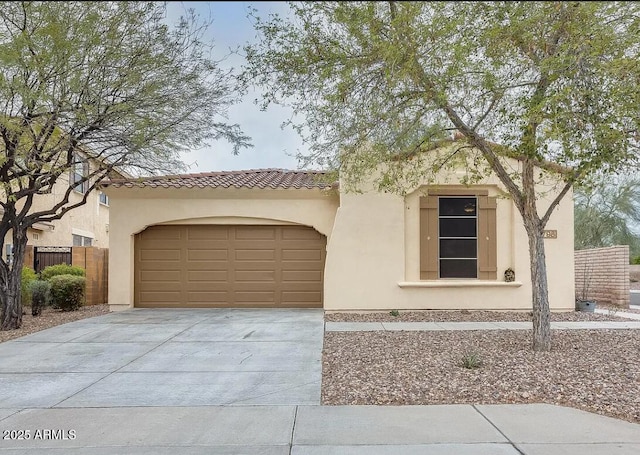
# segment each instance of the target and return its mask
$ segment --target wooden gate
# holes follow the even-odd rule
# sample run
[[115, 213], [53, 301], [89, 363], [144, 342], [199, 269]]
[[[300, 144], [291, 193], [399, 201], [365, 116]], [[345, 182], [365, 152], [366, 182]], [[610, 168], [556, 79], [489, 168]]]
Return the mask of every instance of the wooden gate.
[[36, 273], [40, 273], [45, 267], [52, 265], [64, 264], [71, 265], [72, 263], [72, 247], [34, 247], [34, 261], [33, 266]]

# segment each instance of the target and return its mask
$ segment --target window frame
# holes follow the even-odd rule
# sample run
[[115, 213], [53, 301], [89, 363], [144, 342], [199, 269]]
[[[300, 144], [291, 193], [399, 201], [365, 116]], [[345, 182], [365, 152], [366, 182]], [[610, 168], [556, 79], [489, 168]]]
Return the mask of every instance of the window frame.
[[[497, 204], [498, 196], [489, 196], [489, 190], [485, 187], [457, 188], [440, 187], [426, 189], [419, 198], [419, 214], [418, 218], [419, 244], [418, 279], [422, 281], [480, 281], [497, 281], [497, 253], [498, 249], [497, 234]], [[476, 230], [477, 244], [477, 278], [440, 278], [440, 265], [439, 216], [439, 196], [452, 197], [476, 197], [477, 223]]]
[[[87, 247], [93, 246], [94, 239], [90, 237], [85, 236], [78, 234], [72, 234], [72, 245], [74, 246]], [[80, 244], [76, 244], [76, 239], [78, 239]]]
[[[89, 184], [88, 180], [81, 181], [89, 176], [89, 165], [87, 161], [82, 159], [80, 155], [74, 152], [73, 159], [73, 163], [71, 169], [71, 185], [78, 184], [74, 186], [73, 191], [81, 194], [85, 194], [88, 190]], [[81, 166], [79, 173], [78, 171], [78, 167]]]
[[[99, 193], [98, 200], [100, 204], [104, 206], [109, 207], [109, 198], [107, 194], [101, 191]], [[105, 200], [106, 201], [101, 200], [103, 199], [103, 195]]]
[[[479, 219], [478, 196], [474, 195], [440, 195], [436, 197], [438, 201], [437, 218], [437, 224], [438, 228], [437, 237], [438, 252], [437, 250], [438, 268], [438, 279], [451, 279], [455, 280], [466, 279], [478, 279], [479, 275], [479, 247], [478, 243], [479, 237]], [[475, 258], [443, 258], [441, 248], [441, 240], [450, 240], [462, 239], [467, 240], [475, 240]], [[440, 228], [442, 219], [475, 219], [475, 237], [443, 237]], [[473, 199], [475, 202], [475, 215], [469, 216], [441, 215], [441, 201], [444, 199]], [[475, 276], [463, 277], [442, 277], [442, 259], [447, 260], [460, 260], [475, 261]]]

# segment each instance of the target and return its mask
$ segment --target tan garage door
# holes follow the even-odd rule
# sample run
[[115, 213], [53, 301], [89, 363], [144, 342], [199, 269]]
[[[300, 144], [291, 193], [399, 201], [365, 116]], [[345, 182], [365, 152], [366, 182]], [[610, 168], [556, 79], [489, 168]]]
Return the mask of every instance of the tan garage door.
[[269, 226], [167, 225], [150, 227], [135, 237], [135, 307], [322, 307], [323, 274], [325, 259], [326, 237], [311, 228], [298, 226]]

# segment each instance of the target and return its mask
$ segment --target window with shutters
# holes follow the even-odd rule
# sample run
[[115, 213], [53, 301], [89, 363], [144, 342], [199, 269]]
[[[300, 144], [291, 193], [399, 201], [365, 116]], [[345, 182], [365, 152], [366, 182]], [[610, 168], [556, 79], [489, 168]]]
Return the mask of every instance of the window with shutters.
[[489, 198], [487, 190], [439, 192], [430, 191], [429, 196], [420, 198], [420, 280], [452, 279], [450, 278], [493, 280], [497, 280], [496, 253], [496, 198]]

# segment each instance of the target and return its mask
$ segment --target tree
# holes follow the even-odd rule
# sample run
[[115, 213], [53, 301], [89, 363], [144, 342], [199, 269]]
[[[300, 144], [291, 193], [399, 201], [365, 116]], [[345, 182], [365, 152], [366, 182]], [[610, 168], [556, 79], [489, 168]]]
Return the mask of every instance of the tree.
[[[1, 330], [13, 329], [21, 326], [20, 275], [24, 260], [27, 229], [35, 223], [58, 220], [71, 210], [85, 203], [90, 191], [116, 168], [140, 175], [180, 169], [179, 153], [223, 137], [237, 148], [250, 145], [238, 126], [225, 123], [226, 108], [236, 100], [235, 82], [231, 74], [222, 70], [210, 56], [210, 46], [202, 40], [206, 25], [191, 10], [173, 28], [165, 23], [165, 5], [151, 2], [1, 2], [0, 7], [0, 160], [0, 248], [4, 249], [5, 236], [10, 235], [14, 246], [12, 262], [0, 261]], [[54, 185], [63, 185], [63, 194], [46, 210], [32, 211], [34, 199], [51, 192]], [[90, 172], [78, 173], [78, 178], [69, 178], [77, 167], [85, 167], [91, 162]], [[84, 196], [78, 200], [72, 192], [79, 184], [84, 187]]]
[[[640, 94], [639, 7], [636, 2], [390, 2], [305, 2], [291, 5], [291, 17], [254, 18], [260, 41], [245, 47], [248, 62], [243, 73], [245, 80], [265, 87], [263, 108], [272, 103], [290, 104], [303, 120], [293, 124], [311, 145], [304, 160], [340, 168], [340, 172], [354, 181], [379, 169], [378, 186], [394, 189], [402, 174], [398, 169], [398, 156], [424, 149], [437, 138], [456, 130], [464, 136], [466, 148], [475, 150], [491, 172], [500, 179], [520, 213], [529, 241], [532, 286], [533, 328], [533, 350], [551, 349], [550, 320], [543, 229], [557, 205], [576, 183], [597, 171], [607, 173], [637, 161]], [[541, 212], [536, 202], [536, 182], [551, 172], [561, 181], [552, 204]], [[434, 171], [425, 166], [413, 172], [428, 178]], [[519, 160], [518, 169], [509, 168], [506, 157]]]
[[601, 177], [592, 185], [575, 189], [575, 249], [593, 248], [617, 245], [630, 245], [630, 256], [634, 257], [640, 254], [640, 235], [638, 231], [640, 224], [640, 179], [633, 175], [623, 175], [616, 178], [606, 177]]

